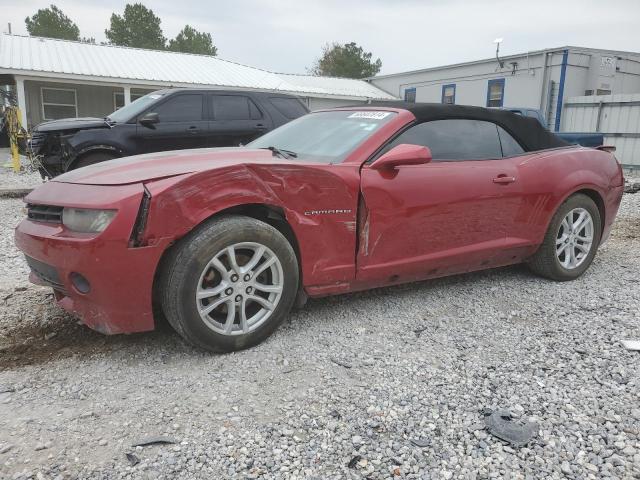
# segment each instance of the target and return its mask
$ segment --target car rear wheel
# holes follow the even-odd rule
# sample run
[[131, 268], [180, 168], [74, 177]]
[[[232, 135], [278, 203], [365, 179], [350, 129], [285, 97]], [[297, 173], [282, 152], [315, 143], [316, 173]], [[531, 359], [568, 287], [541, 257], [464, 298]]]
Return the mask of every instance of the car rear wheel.
[[89, 153], [83, 156], [76, 161], [72, 169], [80, 168], [91, 165], [105, 161], [117, 158], [115, 154], [108, 152], [92, 152], [94, 153]]
[[539, 249], [529, 262], [530, 268], [539, 275], [558, 281], [572, 280], [579, 277], [588, 269], [596, 254], [600, 241], [602, 229], [600, 213], [594, 201], [585, 194], [575, 194], [564, 202], [553, 217], [543, 242]]
[[166, 259], [161, 277], [161, 297], [163, 311], [173, 328], [192, 344], [211, 351], [226, 352], [238, 350], [255, 345], [269, 336], [289, 313], [297, 294], [299, 278], [296, 255], [286, 238], [274, 227], [258, 220], [246, 217], [222, 217], [205, 223], [177, 244]]

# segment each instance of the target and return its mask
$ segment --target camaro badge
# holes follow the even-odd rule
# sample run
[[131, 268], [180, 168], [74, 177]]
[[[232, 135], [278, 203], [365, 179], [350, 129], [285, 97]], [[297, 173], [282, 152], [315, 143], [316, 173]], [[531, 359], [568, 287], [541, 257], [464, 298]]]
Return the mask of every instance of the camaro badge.
[[317, 210], [305, 211], [304, 214], [306, 216], [316, 215], [335, 214], [339, 214], [350, 213], [353, 211], [350, 209], [326, 209], [324, 210]]

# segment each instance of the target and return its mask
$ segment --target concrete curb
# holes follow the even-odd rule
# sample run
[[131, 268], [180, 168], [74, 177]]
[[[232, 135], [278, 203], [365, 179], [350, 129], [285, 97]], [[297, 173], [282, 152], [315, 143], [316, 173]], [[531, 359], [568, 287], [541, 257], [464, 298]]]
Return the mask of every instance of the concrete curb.
[[0, 187], [0, 199], [9, 199], [22, 198], [29, 194], [34, 188], [4, 188]]

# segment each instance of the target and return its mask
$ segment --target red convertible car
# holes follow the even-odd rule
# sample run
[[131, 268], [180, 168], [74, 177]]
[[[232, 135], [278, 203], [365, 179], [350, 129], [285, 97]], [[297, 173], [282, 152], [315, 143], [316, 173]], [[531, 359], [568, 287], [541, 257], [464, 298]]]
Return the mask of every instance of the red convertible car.
[[69, 172], [39, 187], [26, 197], [28, 216], [16, 229], [16, 244], [25, 254], [32, 271], [30, 281], [53, 288], [57, 302], [92, 328], [107, 334], [149, 331], [162, 313], [184, 338], [200, 347], [216, 351], [231, 351], [257, 344], [273, 332], [295, 303], [301, 304], [307, 296], [318, 297], [524, 262], [541, 276], [561, 281], [574, 279], [585, 272], [612, 226], [623, 192], [622, 169], [610, 151], [567, 145], [534, 120], [505, 111], [462, 106], [394, 103], [327, 110], [306, 115], [267, 134], [244, 147], [166, 152], [115, 160]]

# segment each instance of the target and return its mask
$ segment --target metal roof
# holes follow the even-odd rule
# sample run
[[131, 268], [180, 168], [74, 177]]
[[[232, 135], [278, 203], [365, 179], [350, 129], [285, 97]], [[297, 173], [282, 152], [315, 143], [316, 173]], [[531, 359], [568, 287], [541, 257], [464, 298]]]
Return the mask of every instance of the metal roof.
[[394, 99], [395, 97], [363, 80], [274, 73], [224, 60], [217, 57], [86, 43], [55, 39], [17, 35], [1, 34], [0, 39], [0, 73], [20, 75], [121, 83], [136, 85], [204, 86], [279, 91], [307, 96], [336, 97], [355, 99]]
[[[538, 55], [546, 53], [551, 53], [562, 52], [567, 49], [570, 53], [582, 53], [586, 54], [595, 53], [603, 53], [613, 55], [628, 55], [634, 57], [640, 56], [640, 52], [634, 52], [591, 48], [587, 47], [564, 46], [562, 47], [542, 49], [507, 55], [501, 55], [501, 60], [505, 61], [530, 56]], [[423, 73], [485, 63], [497, 62], [495, 56], [478, 60], [467, 61], [458, 63], [412, 70], [368, 77], [367, 80], [373, 81], [380, 79]]]
[[312, 93], [350, 97], [364, 97], [374, 99], [387, 100], [395, 100], [397, 98], [366, 81], [333, 77], [287, 74], [275, 74], [285, 82], [282, 86], [286, 89], [290, 85], [301, 91]]

